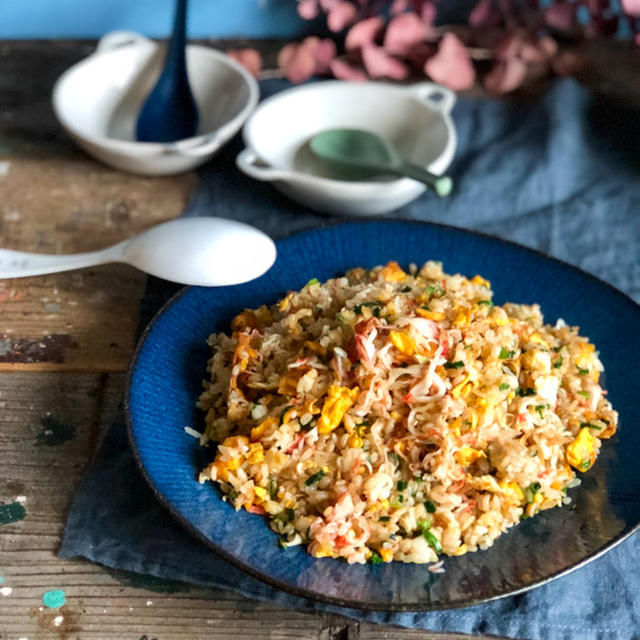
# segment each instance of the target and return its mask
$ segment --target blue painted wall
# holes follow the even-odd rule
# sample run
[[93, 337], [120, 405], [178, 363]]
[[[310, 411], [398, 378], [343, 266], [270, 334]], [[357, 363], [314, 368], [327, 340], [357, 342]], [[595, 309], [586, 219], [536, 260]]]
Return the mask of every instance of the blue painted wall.
[[[152, 37], [165, 37], [169, 33], [174, 4], [174, 0], [0, 0], [0, 38], [8, 39], [31, 38], [96, 38], [111, 30], [124, 29], [136, 31]], [[252, 37], [291, 37], [303, 33], [308, 25], [297, 16], [295, 0], [190, 0], [189, 14], [189, 37], [198, 38], [243, 36]]]

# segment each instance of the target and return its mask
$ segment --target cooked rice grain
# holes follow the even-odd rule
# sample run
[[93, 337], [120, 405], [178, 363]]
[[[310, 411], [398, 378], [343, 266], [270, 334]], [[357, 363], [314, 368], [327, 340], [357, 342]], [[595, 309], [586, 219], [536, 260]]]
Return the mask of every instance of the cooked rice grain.
[[241, 312], [232, 323], [233, 335], [213, 334], [208, 342], [214, 351], [198, 406], [206, 412], [205, 441], [219, 443], [215, 460], [201, 474], [200, 479], [216, 481], [235, 508], [266, 515], [285, 546], [304, 543], [313, 556], [345, 558], [348, 562], [436, 562], [439, 554], [456, 555], [490, 547], [495, 538], [522, 519], [566, 502], [566, 489], [576, 485], [576, 470], [583, 473], [594, 464], [603, 440], [614, 435], [618, 419], [598, 381], [603, 368], [594, 345], [560, 320], [555, 327], [544, 324], [539, 305], [492, 305], [490, 283], [479, 276], [446, 275], [435, 261], [405, 272], [395, 261], [368, 271], [358, 268], [322, 284], [313, 280], [298, 292], [290, 292], [276, 305]]

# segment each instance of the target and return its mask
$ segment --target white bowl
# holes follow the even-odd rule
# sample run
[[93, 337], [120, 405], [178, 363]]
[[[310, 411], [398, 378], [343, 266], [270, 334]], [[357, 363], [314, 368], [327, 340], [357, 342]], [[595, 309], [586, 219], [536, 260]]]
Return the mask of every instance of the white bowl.
[[354, 128], [371, 130], [393, 145], [405, 159], [438, 174], [444, 173], [453, 159], [457, 139], [450, 113], [456, 98], [455, 94], [444, 87], [430, 83], [402, 86], [370, 82], [350, 83], [339, 81], [326, 81], [290, 89], [263, 101], [242, 129], [246, 147], [237, 157], [237, 164], [240, 169], [255, 179], [272, 182], [281, 192], [304, 205], [320, 211], [345, 215], [372, 215], [385, 213], [401, 207], [419, 196], [427, 188], [423, 184], [408, 178], [351, 181], [332, 179], [315, 159], [306, 144], [315, 133], [331, 128]]
[[59, 121], [73, 139], [88, 152], [105, 163], [126, 171], [146, 175], [167, 175], [189, 170], [203, 163], [239, 130], [258, 102], [259, 92], [255, 79], [238, 63], [219, 51], [207, 47], [187, 45], [187, 64], [190, 82], [199, 111], [198, 135], [173, 143], [145, 143], [135, 141], [135, 124], [142, 105], [157, 79], [164, 59], [163, 47], [134, 32], [113, 32], [101, 38], [95, 53], [67, 70], [58, 80], [53, 91], [53, 108]]

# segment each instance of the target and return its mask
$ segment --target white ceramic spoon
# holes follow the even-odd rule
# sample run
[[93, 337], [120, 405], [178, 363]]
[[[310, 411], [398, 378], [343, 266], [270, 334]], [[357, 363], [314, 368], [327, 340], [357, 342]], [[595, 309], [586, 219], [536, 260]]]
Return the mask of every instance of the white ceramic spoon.
[[149, 274], [182, 284], [206, 286], [223, 286], [243, 283], [258, 277], [271, 267], [276, 257], [276, 249], [272, 240], [262, 232], [248, 225], [234, 221], [210, 217], [182, 218], [161, 224], [111, 247], [98, 251], [66, 255], [38, 254], [0, 249], [0, 278], [13, 278], [49, 274], [113, 262], [127, 263]]

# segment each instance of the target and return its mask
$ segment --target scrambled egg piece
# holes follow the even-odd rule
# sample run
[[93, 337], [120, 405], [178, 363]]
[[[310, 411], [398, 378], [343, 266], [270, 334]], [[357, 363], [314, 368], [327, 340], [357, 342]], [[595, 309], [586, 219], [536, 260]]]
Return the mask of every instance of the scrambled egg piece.
[[277, 422], [276, 418], [272, 417], [268, 417], [257, 426], [251, 430], [250, 438], [254, 442], [262, 438], [267, 432], [272, 430], [273, 428], [277, 426]]
[[328, 390], [327, 396], [319, 419], [317, 425], [319, 434], [327, 434], [336, 428], [342, 420], [345, 414], [354, 403], [359, 393], [358, 386], [352, 389], [335, 385], [331, 385]]
[[416, 345], [414, 340], [404, 332], [396, 331], [391, 330], [389, 334], [390, 342], [402, 353], [408, 356], [413, 356], [416, 349]]
[[434, 321], [440, 321], [445, 319], [446, 315], [445, 313], [441, 312], [427, 310], [420, 307], [415, 309], [418, 316]]
[[463, 466], [468, 466], [476, 461], [481, 458], [486, 458], [486, 454], [482, 451], [473, 448], [468, 446], [464, 446], [453, 454], [456, 461]]
[[584, 427], [580, 431], [578, 435], [567, 447], [567, 460], [571, 466], [580, 471], [586, 471], [594, 464], [596, 457], [595, 447], [596, 439], [592, 434], [588, 427]]
[[475, 275], [471, 280], [473, 284], [477, 285], [490, 289], [491, 285], [489, 281], [483, 278], [479, 275]]
[[387, 262], [387, 265], [380, 270], [380, 275], [388, 282], [399, 282], [403, 280], [407, 275], [398, 264], [398, 263], [394, 261]]

